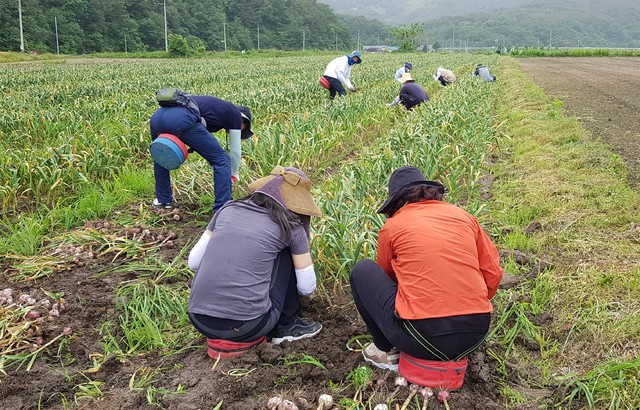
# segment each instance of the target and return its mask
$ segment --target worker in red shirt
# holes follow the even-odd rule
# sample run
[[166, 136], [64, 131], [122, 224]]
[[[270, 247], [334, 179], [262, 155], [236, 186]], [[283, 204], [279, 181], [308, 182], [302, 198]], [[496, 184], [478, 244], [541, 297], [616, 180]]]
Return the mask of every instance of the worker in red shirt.
[[428, 181], [417, 167], [407, 166], [394, 170], [389, 181], [389, 197], [378, 211], [388, 217], [379, 234], [377, 262], [367, 259], [359, 261], [351, 272], [350, 283], [355, 304], [374, 340], [362, 351], [365, 361], [381, 369], [397, 370], [400, 350], [418, 359], [448, 361], [466, 355], [482, 343], [488, 331], [493, 308], [491, 302], [503, 275], [499, 262], [498, 250], [474, 217], [461, 208], [443, 201], [445, 190], [443, 185], [434, 181]]

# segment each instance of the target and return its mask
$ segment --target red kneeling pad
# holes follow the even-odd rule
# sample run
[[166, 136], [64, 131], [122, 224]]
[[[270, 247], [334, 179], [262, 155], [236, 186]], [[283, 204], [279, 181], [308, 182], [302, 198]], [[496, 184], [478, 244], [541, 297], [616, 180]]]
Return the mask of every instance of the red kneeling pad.
[[458, 389], [462, 387], [468, 363], [466, 356], [458, 361], [437, 361], [415, 358], [401, 351], [399, 362], [399, 373], [408, 381], [412, 383], [432, 388], [437, 388], [451, 390]]
[[320, 76], [319, 82], [322, 87], [328, 90], [328, 89], [332, 88], [331, 87], [329, 80], [326, 77], [322, 76], [321, 78]]
[[220, 339], [211, 339], [207, 338], [208, 355], [213, 359], [238, 357], [246, 353], [259, 344], [266, 343], [266, 337], [264, 336], [255, 341], [249, 342], [236, 342]]

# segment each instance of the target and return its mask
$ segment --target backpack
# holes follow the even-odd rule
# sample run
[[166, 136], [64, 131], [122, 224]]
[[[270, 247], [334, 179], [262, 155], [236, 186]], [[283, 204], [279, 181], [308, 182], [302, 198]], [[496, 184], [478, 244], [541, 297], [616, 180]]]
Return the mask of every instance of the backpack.
[[167, 88], [156, 91], [156, 97], [158, 104], [162, 107], [178, 107], [176, 106], [186, 107], [193, 111], [200, 118], [200, 111], [198, 105], [192, 97], [191, 95], [177, 88]]

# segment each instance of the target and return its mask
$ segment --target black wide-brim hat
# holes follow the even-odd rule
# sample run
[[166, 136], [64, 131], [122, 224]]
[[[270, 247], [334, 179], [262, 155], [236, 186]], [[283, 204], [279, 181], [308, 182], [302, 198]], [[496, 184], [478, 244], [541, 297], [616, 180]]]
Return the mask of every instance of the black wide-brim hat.
[[441, 194], [445, 194], [445, 187], [439, 182], [427, 180], [420, 170], [414, 166], [406, 166], [396, 169], [391, 175], [389, 181], [388, 194], [388, 198], [378, 210], [377, 213], [385, 214], [390, 205], [394, 203], [411, 189], [411, 188], [422, 185], [437, 188]]

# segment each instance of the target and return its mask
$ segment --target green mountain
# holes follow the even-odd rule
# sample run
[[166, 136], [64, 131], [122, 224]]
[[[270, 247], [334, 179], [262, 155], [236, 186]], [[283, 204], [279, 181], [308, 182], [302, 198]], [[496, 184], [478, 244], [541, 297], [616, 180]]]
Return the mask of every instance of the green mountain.
[[531, 2], [531, 0], [459, 0], [455, 2], [440, 0], [418, 0], [402, 2], [391, 2], [387, 0], [320, 0], [320, 2], [327, 4], [337, 13], [352, 15], [361, 15], [368, 18], [376, 19], [389, 24], [396, 24], [431, 20], [451, 16], [462, 16], [477, 12], [489, 12], [517, 7]]
[[427, 30], [427, 43], [450, 47], [453, 42], [457, 46], [520, 46], [585, 47], [640, 47], [640, 26], [636, 23], [640, 18], [640, 2], [635, 0], [533, 1], [529, 0], [491, 1], [484, 0], [474, 1], [462, 0], [452, 3], [441, 0], [419, 0], [402, 4], [371, 0], [366, 2], [361, 0], [323, 0], [337, 12], [352, 15], [362, 15], [370, 19], [377, 18], [389, 24], [403, 24], [411, 22], [424, 22]]

